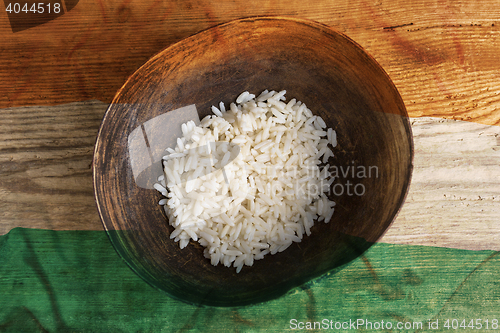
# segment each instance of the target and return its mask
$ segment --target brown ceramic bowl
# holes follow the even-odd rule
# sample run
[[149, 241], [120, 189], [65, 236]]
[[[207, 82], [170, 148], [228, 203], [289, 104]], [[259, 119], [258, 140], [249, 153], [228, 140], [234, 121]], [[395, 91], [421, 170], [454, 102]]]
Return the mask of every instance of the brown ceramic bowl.
[[[412, 169], [413, 148], [411, 130], [404, 104], [396, 88], [379, 64], [351, 39], [327, 26], [315, 22], [281, 17], [258, 17], [238, 20], [211, 28], [170, 46], [155, 56], [133, 74], [118, 92], [104, 117], [96, 143], [93, 174], [97, 206], [104, 226], [116, 250], [133, 270], [147, 282], [174, 297], [192, 303], [221, 306], [237, 306], [273, 299], [302, 284], [350, 262], [369, 248], [388, 228], [402, 205], [409, 186]], [[162, 194], [144, 184], [142, 177], [153, 169], [161, 170], [157, 149], [164, 150], [163, 142], [176, 135], [168, 123], [190, 118], [189, 111], [195, 107], [201, 119], [210, 113], [210, 106], [222, 101], [229, 105], [244, 90], [257, 94], [264, 90], [287, 90], [287, 98], [300, 100], [337, 132], [338, 142], [333, 163], [340, 174], [329, 195], [337, 204], [331, 223], [316, 223], [310, 235], [281, 253], [270, 255], [237, 273], [233, 267], [212, 266], [198, 243], [192, 241], [183, 251], [169, 236], [173, 229], [168, 223], [165, 213], [158, 203]], [[190, 105], [163, 122], [164, 128], [151, 126], [151, 119], [161, 119], [170, 112]]]

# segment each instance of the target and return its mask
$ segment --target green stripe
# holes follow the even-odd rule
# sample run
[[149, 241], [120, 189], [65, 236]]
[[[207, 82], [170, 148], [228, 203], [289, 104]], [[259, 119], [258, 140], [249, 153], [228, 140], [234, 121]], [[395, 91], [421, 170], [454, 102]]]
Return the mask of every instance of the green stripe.
[[[429, 331], [427, 322], [439, 320], [439, 331], [451, 331], [444, 327], [446, 319], [466, 320], [469, 326], [471, 319], [480, 319], [484, 331], [487, 319], [491, 330], [494, 319], [500, 320], [500, 261], [495, 251], [475, 251], [407, 245], [376, 244], [362, 256], [335, 274], [329, 274], [276, 300], [252, 306], [237, 308], [196, 307], [173, 299], [151, 287], [136, 275], [117, 255], [104, 231], [57, 231], [16, 228], [0, 238], [0, 332], [235, 332], [257, 332], [265, 330], [269, 332], [298, 331], [291, 329], [308, 322], [319, 322], [321, 326], [364, 320], [358, 331], [401, 332], [413, 332], [418, 329], [375, 329], [382, 322], [394, 325], [398, 322], [422, 322], [424, 332]], [[473, 331], [471, 327], [458, 328], [463, 332]], [[333, 329], [332, 332], [354, 331]]]

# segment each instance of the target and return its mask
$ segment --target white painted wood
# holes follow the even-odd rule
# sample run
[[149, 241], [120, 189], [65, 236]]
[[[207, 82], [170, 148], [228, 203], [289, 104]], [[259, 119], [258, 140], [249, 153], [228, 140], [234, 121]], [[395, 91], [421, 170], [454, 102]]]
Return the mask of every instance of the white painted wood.
[[[0, 142], [0, 236], [15, 227], [28, 227], [58, 230], [103, 230], [95, 206], [92, 189], [91, 165], [93, 146], [99, 125], [108, 104], [96, 101], [87, 101], [55, 106], [24, 107], [1, 109]], [[424, 245], [477, 250], [485, 249], [500, 250], [500, 127], [468, 122], [425, 117], [411, 119], [415, 146], [414, 173], [407, 199], [398, 216], [380, 241], [390, 243]], [[39, 120], [26, 122], [26, 115], [37, 112]]]
[[414, 170], [412, 181], [406, 201], [398, 216], [380, 242], [435, 246], [479, 250], [500, 250], [500, 127], [484, 125], [470, 122], [426, 117], [412, 119], [412, 126], [415, 147]]

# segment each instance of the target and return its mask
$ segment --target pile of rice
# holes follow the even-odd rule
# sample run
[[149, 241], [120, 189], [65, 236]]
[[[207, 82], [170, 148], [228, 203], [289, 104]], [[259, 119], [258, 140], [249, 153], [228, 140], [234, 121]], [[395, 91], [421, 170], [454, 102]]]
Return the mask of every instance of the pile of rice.
[[315, 220], [328, 223], [333, 215], [335, 203], [327, 198], [326, 194], [334, 180], [329, 172], [328, 159], [334, 155], [330, 148], [337, 145], [336, 133], [318, 116], [314, 116], [304, 103], [293, 99], [286, 103], [285, 92], [264, 91], [258, 97], [248, 92], [243, 92], [227, 111], [222, 101], [218, 107], [212, 106], [213, 115], [205, 117], [197, 127], [192, 120], [182, 125], [183, 137], [177, 139], [176, 149], [167, 148], [168, 154], [163, 159], [164, 175], [159, 178], [155, 188], [165, 196], [159, 203], [164, 206], [170, 224], [175, 228], [170, 237], [180, 244], [180, 248], [186, 247], [191, 239], [206, 247], [203, 255], [211, 260], [212, 265], [223, 264], [228, 267], [234, 266], [239, 273], [244, 265], [249, 266], [266, 255], [284, 251], [294, 242], [300, 242], [304, 235], [309, 235]]

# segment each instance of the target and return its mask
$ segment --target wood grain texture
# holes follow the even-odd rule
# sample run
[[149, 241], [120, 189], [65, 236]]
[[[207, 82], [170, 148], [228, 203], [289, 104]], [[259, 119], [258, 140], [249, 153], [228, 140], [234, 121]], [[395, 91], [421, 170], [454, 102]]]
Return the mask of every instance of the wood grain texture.
[[107, 105], [97, 101], [89, 101], [50, 107], [27, 107], [0, 109], [0, 234], [4, 234], [14, 227], [19, 227], [78, 230], [102, 230], [93, 195], [91, 168], [93, 148], [99, 125]]
[[500, 250], [500, 224], [498, 223], [500, 215], [500, 127], [490, 126], [461, 121], [449, 120], [425, 117], [412, 120], [415, 150], [414, 171], [410, 188], [405, 204], [393, 224], [382, 238], [380, 242], [412, 244], [479, 250]]
[[154, 54], [174, 42], [217, 24], [238, 18], [256, 15], [286, 15], [314, 20], [331, 26], [347, 34], [370, 52], [384, 67], [396, 84], [402, 95], [411, 116], [435, 116], [475, 121], [485, 124], [500, 124], [500, 84], [497, 57], [500, 50], [500, 8], [496, 0], [469, 1], [429, 0], [407, 1], [398, 0], [384, 1], [330, 1], [324, 0], [308, 3], [301, 1], [230, 1], [211, 2], [204, 0], [182, 1], [105, 1], [79, 1], [77, 6], [64, 15], [44, 25], [13, 34], [6, 16], [0, 17], [0, 32], [3, 36], [0, 48], [0, 107], [28, 105], [49, 105], [94, 99], [109, 102], [128, 76]]

